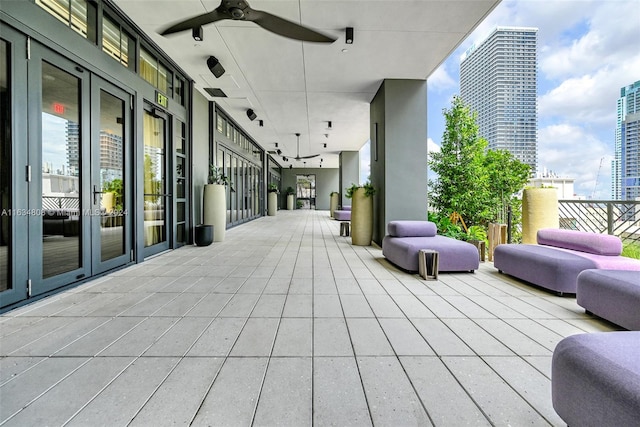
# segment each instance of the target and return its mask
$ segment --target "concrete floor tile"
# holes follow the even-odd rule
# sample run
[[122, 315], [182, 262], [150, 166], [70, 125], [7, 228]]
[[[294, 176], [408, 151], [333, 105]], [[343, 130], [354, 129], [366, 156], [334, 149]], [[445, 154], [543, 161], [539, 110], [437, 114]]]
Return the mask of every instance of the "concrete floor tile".
[[491, 313], [483, 308], [472, 300], [472, 297], [460, 296], [457, 295], [453, 296], [448, 295], [442, 297], [458, 310], [470, 318], [495, 318], [496, 316]]
[[275, 317], [280, 318], [282, 314], [286, 298], [286, 295], [276, 294], [264, 294], [260, 296], [260, 297], [256, 305], [251, 314], [251, 317]]
[[271, 358], [268, 367], [257, 408], [253, 425], [258, 426], [273, 426], [277, 425], [288, 426], [312, 426], [312, 358], [287, 357], [286, 358]]
[[379, 425], [428, 426], [432, 424], [420, 400], [412, 386], [397, 358], [393, 357], [358, 357], [357, 361], [370, 410], [373, 423]]
[[283, 317], [312, 317], [312, 299], [313, 299], [312, 295], [292, 295], [288, 295], [285, 303], [285, 307], [283, 313]]
[[145, 320], [145, 318], [131, 317], [119, 317], [111, 320], [90, 331], [85, 335], [63, 347], [54, 353], [57, 356], [93, 356], [98, 354], [137, 326]]
[[466, 318], [466, 316], [459, 310], [453, 306], [447, 301], [442, 297], [438, 295], [420, 295], [418, 297], [429, 310], [434, 313], [436, 317], [444, 319], [445, 318]]
[[177, 317], [158, 317], [154, 318], [147, 318], [99, 353], [99, 357], [122, 356], [127, 356], [136, 357], [141, 355], [152, 345], [158, 340], [181, 319]]
[[314, 356], [353, 356], [354, 354], [347, 326], [344, 319], [334, 318], [319, 318], [313, 320], [313, 348]]
[[523, 333], [508, 324], [506, 320], [498, 319], [476, 319], [478, 325], [509, 348], [515, 353], [521, 355], [533, 355], [544, 356], [549, 355], [553, 352], [537, 342]]
[[214, 357], [218, 356], [223, 357], [228, 355], [232, 347], [235, 343], [242, 329], [247, 320], [240, 318], [216, 318], [207, 328], [188, 351], [187, 356], [192, 357]]
[[429, 345], [437, 355], [474, 355], [473, 350], [459, 337], [440, 319], [412, 319], [413, 324], [424, 338]]
[[130, 365], [110, 384], [96, 396], [93, 400], [71, 419], [67, 425], [80, 427], [105, 423], [113, 425], [127, 425], [179, 361], [179, 358], [162, 358], [139, 358]]
[[135, 416], [130, 425], [134, 427], [145, 427], [161, 423], [165, 425], [188, 425], [194, 417], [209, 388], [222, 365], [224, 358], [202, 357], [187, 358], [182, 360]]
[[231, 358], [226, 360], [191, 425], [196, 426], [209, 426], [213, 425], [220, 426], [246, 426], [251, 425], [262, 384], [268, 360], [267, 358]]
[[188, 317], [210, 317], [208, 318], [216, 317], [223, 310], [233, 297], [233, 294], [213, 293], [205, 295], [189, 312], [184, 315]]
[[181, 357], [188, 351], [208, 326], [212, 319], [204, 318], [186, 317], [180, 319], [174, 326], [148, 349], [144, 352], [143, 356], [148, 357], [160, 356], [167, 357]]
[[353, 346], [354, 351], [357, 356], [393, 356], [394, 352], [388, 340], [376, 319], [348, 318], [347, 323]]
[[236, 357], [247, 357], [270, 356], [280, 319], [266, 318], [249, 318], [232, 349], [230, 355]]
[[438, 357], [400, 357], [401, 363], [434, 425], [439, 426], [491, 426], [481, 411], [459, 383]]
[[183, 293], [177, 295], [173, 300], [153, 313], [152, 316], [161, 317], [180, 317], [185, 315], [197, 305], [207, 294], [195, 293]]
[[442, 360], [470, 396], [482, 410], [493, 425], [512, 425], [516, 426], [531, 425], [539, 426], [548, 425], [547, 421], [517, 393], [481, 359], [477, 357], [442, 357]]
[[510, 356], [515, 353], [507, 347], [471, 320], [467, 319], [442, 319], [442, 321], [478, 355], [499, 355]]
[[[47, 392], [42, 394], [33, 402], [21, 402], [24, 409], [16, 414], [7, 424], [11, 426], [29, 426], [62, 425], [80, 410], [126, 368], [135, 359], [127, 358], [109, 357], [111, 358], [93, 358], [66, 377], [52, 388], [48, 390], [41, 388], [40, 393]], [[64, 359], [74, 359], [74, 363], [78, 362], [77, 358], [55, 358], [54, 362]]]
[[403, 313], [391, 297], [387, 295], [366, 295], [367, 300], [369, 303], [374, 313], [378, 317], [403, 318], [407, 317]]
[[315, 295], [313, 299], [314, 308], [313, 309], [313, 314], [315, 318], [324, 317], [344, 317], [341, 304], [340, 299], [337, 294], [332, 295]]
[[269, 280], [269, 277], [258, 277], [254, 275], [248, 278], [243, 285], [238, 291], [239, 293], [262, 294]]
[[374, 317], [374, 314], [369, 305], [364, 295], [360, 294], [341, 294], [340, 299], [343, 309], [345, 317]]
[[340, 425], [369, 426], [373, 424], [370, 416], [357, 365], [354, 357], [341, 357], [335, 358], [315, 357], [313, 369], [313, 423], [320, 426], [331, 425]]
[[313, 337], [312, 330], [313, 328], [312, 319], [308, 318], [282, 318], [278, 330], [272, 356], [277, 357], [287, 356], [291, 357], [295, 356], [300, 357], [311, 357], [313, 352]]
[[221, 317], [248, 317], [254, 308], [260, 296], [255, 294], [235, 294], [222, 310], [217, 315]]
[[424, 305], [424, 303], [415, 296], [411, 295], [393, 295], [392, 298], [402, 311], [406, 317], [413, 319], [414, 318], [433, 318], [437, 317]]
[[405, 355], [409, 356], [434, 355], [434, 352], [410, 321], [406, 319], [384, 319], [378, 319], [382, 327], [395, 352], [396, 355], [401, 356]]

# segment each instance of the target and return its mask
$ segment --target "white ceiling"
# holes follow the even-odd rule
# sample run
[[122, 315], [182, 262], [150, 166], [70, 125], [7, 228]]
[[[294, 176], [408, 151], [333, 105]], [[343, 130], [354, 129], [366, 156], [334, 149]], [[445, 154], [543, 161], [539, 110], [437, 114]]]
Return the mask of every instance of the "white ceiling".
[[[294, 157], [296, 153], [296, 132], [300, 133], [300, 155], [321, 154], [323, 167], [338, 167], [338, 152], [345, 150], [359, 150], [369, 138], [369, 104], [384, 79], [426, 79], [501, 0], [387, 0], [369, 1], [345, 0], [248, 0], [251, 6], [312, 28], [338, 39], [332, 44], [302, 42], [282, 37], [261, 28], [254, 23], [227, 20], [205, 25], [203, 42], [195, 42], [189, 31], [163, 37], [158, 34], [172, 23], [211, 11], [220, 5], [220, 0], [115, 0], [116, 4], [195, 80], [195, 88], [208, 99], [219, 103], [247, 132], [267, 150], [273, 150], [275, 141], [286, 155]], [[210, 55], [217, 57], [227, 72], [219, 80], [207, 69], [206, 60]], [[203, 92], [205, 87], [222, 88], [229, 98], [214, 98]], [[259, 127], [258, 120], [251, 122], [244, 113], [251, 107], [264, 122], [264, 127]], [[354, 44], [345, 44], [345, 27], [354, 27]], [[320, 161], [318, 157], [307, 161], [307, 166], [317, 167]], [[328, 129], [328, 121], [332, 121], [332, 128]]]

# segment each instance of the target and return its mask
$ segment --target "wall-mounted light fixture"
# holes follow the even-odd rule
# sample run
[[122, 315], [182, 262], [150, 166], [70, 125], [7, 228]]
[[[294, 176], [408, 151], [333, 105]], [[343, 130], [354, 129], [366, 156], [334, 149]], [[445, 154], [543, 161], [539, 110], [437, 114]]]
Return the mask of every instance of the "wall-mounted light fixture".
[[218, 59], [213, 56], [210, 56], [207, 60], [207, 65], [210, 70], [214, 75], [217, 78], [221, 77], [225, 72], [225, 70], [218, 60]]
[[252, 109], [248, 109], [246, 112], [248, 118], [252, 121], [256, 119], [257, 117], [256, 113]]
[[260, 127], [263, 127], [264, 126], [264, 122], [261, 118], [259, 121], [259, 123], [258, 121]]
[[354, 31], [353, 27], [346, 27], [345, 43], [348, 44], [353, 44], [354, 38]]
[[192, 28], [192, 35], [195, 41], [203, 41], [203, 27], [201, 26], [196, 27]]

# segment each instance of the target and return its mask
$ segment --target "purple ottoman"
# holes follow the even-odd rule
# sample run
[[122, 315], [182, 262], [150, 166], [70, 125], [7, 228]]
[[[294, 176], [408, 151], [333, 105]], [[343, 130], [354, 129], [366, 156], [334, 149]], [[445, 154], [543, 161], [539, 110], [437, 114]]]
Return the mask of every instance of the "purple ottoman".
[[560, 294], [567, 293], [576, 293], [576, 283], [578, 274], [585, 269], [592, 269], [597, 267], [593, 261], [577, 254], [546, 246], [522, 244], [501, 244], [494, 249], [494, 267], [500, 271], [544, 288], [555, 291]]
[[436, 235], [437, 229], [433, 222], [425, 221], [391, 221], [388, 225], [388, 235], [384, 237], [382, 244], [383, 255], [394, 264], [406, 270], [414, 272], [418, 270], [418, 254], [421, 249], [431, 249], [439, 252], [439, 271], [473, 271], [479, 268], [479, 257], [477, 248], [471, 244], [443, 236]]
[[351, 206], [347, 205], [345, 205], [339, 210], [335, 210], [334, 213], [334, 219], [340, 221], [350, 221], [351, 219]]
[[640, 422], [640, 332], [612, 332], [581, 334], [568, 337], [559, 342], [554, 351], [552, 361], [552, 401], [555, 411], [570, 426], [614, 426], [618, 427], [631, 426], [638, 426]]
[[640, 330], [640, 271], [606, 270], [585, 270], [579, 274], [577, 281], [577, 303], [589, 312], [618, 325], [630, 330]]

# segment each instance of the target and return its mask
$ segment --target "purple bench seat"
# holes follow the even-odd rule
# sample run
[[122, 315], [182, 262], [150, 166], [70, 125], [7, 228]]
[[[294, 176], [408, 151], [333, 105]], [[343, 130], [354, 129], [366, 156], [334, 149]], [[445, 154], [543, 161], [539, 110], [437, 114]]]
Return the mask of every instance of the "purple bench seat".
[[614, 236], [570, 230], [552, 229], [538, 230], [538, 245], [516, 244], [508, 244], [498, 245], [494, 251], [494, 266], [500, 271], [539, 286], [560, 293], [576, 293], [578, 274], [587, 269], [640, 270], [640, 261], [620, 256], [622, 244], [619, 238]]
[[640, 419], [640, 332], [632, 331], [572, 335], [559, 342], [554, 351], [552, 359], [552, 404], [559, 416], [570, 426], [638, 426]]
[[473, 271], [479, 268], [479, 256], [477, 248], [473, 245], [466, 242], [453, 239], [448, 237], [436, 235], [437, 229], [434, 223], [427, 221], [391, 221], [388, 225], [388, 235], [384, 237], [382, 244], [383, 255], [394, 264], [406, 270], [414, 272], [418, 270], [418, 254], [421, 249], [431, 249], [439, 252], [439, 271]]
[[334, 219], [340, 221], [350, 221], [351, 219], [351, 206], [347, 205], [342, 207], [342, 209], [338, 210], [334, 210]]
[[577, 280], [577, 304], [584, 308], [589, 312], [618, 325], [630, 330], [640, 330], [640, 271], [602, 270], [589, 269], [579, 273]]

